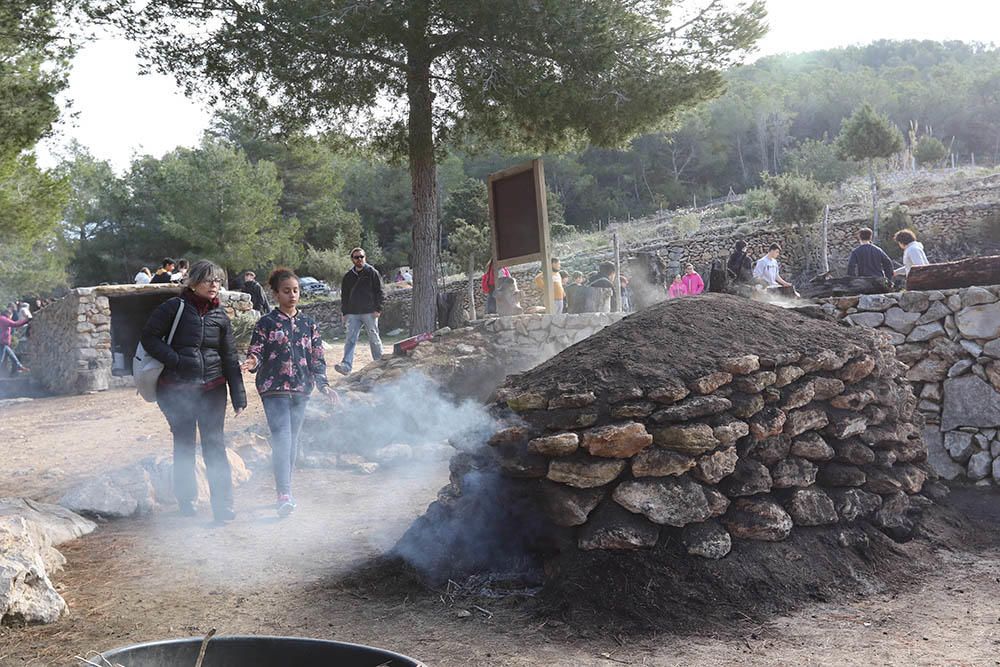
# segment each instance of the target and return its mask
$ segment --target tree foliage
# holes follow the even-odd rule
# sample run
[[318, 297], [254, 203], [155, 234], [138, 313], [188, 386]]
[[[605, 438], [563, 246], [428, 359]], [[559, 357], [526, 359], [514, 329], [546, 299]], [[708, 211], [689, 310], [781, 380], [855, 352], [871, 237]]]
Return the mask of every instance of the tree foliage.
[[881, 158], [887, 158], [901, 151], [903, 147], [903, 140], [901, 132], [885, 115], [878, 114], [869, 104], [863, 104], [848, 118], [844, 120], [837, 142], [839, 156], [843, 159], [858, 161], [868, 161]]
[[913, 151], [914, 157], [918, 165], [925, 166], [933, 166], [939, 164], [948, 155], [948, 151], [943, 142], [931, 135], [924, 135], [918, 141]]
[[807, 177], [786, 174], [767, 178], [767, 187], [774, 197], [772, 218], [778, 224], [803, 228], [809, 227], [816, 223], [827, 202], [827, 196], [814, 180]]

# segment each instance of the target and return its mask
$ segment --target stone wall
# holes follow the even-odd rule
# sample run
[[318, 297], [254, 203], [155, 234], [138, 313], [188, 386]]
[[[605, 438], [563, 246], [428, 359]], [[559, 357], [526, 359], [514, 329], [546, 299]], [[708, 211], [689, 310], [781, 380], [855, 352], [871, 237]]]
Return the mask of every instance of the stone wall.
[[[112, 285], [107, 286], [76, 288], [63, 298], [38, 312], [31, 323], [31, 334], [27, 341], [25, 358], [32, 368], [32, 378], [50, 392], [56, 394], [70, 394], [104, 390], [117, 384], [130, 384], [132, 378], [113, 378], [112, 332], [114, 319], [112, 301], [117, 298], [149, 296], [147, 316], [158, 303], [179, 293], [181, 288], [175, 285]], [[253, 311], [249, 295], [238, 292], [223, 291], [219, 296], [230, 316]], [[140, 328], [144, 321], [131, 323], [131, 329]]]
[[852, 323], [882, 331], [896, 348], [897, 358], [909, 366], [905, 376], [919, 398], [918, 409], [928, 422], [922, 436], [928, 447], [928, 459], [939, 474], [948, 480], [961, 479], [980, 484], [1000, 484], [1000, 285], [920, 292], [909, 292], [824, 299], [819, 301], [829, 313]]

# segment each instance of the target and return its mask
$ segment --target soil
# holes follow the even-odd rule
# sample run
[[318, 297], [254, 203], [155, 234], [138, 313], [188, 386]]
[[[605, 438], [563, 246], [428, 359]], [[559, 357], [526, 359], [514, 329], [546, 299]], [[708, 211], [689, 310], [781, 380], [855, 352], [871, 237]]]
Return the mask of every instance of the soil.
[[623, 389], [625, 382], [642, 387], [655, 387], [671, 381], [685, 383], [717, 370], [717, 359], [753, 354], [764, 358], [795, 353], [810, 355], [826, 350], [841, 352], [870, 345], [858, 329], [761, 302], [724, 294], [710, 293], [691, 299], [668, 300], [627, 317], [615, 326], [604, 329], [533, 369], [514, 378], [511, 382], [515, 387], [585, 387], [589, 389]]
[[[920, 538], [882, 552], [901, 575], [849, 596], [835, 586], [818, 587], [812, 601], [785, 611], [752, 604], [752, 594], [764, 599], [775, 591], [747, 587], [746, 606], [732, 605], [716, 611], [708, 591], [691, 591], [704, 598], [671, 631], [651, 630], [642, 623], [607, 624], [600, 610], [601, 585], [629, 585], [640, 600], [647, 595], [638, 570], [622, 582], [623, 570], [592, 569], [593, 591], [580, 596], [577, 608], [554, 604], [535, 590], [493, 581], [454, 582], [431, 590], [382, 557], [447, 480], [447, 464], [438, 469], [381, 471], [369, 476], [337, 470], [297, 470], [295, 484], [301, 508], [293, 517], [280, 521], [274, 515], [272, 479], [265, 469], [236, 491], [238, 520], [222, 528], [211, 525], [207, 511], [189, 520], [168, 509], [144, 518], [102, 523], [95, 533], [60, 547], [69, 563], [53, 578], [70, 606], [70, 615], [50, 626], [0, 629], [0, 666], [74, 665], [73, 655], [144, 641], [205, 634], [212, 627], [225, 634], [247, 633], [308, 636], [366, 643], [397, 650], [436, 666], [487, 666], [744, 665], [997, 664], [1000, 622], [996, 601], [1000, 586], [1000, 521], [995, 510], [1000, 494], [992, 489], [959, 489], [949, 501], [976, 530], [957, 540], [948, 514], [930, 528], [934, 539]], [[54, 499], [78, 478], [169, 450], [165, 425], [155, 406], [143, 404], [131, 391], [119, 390], [87, 396], [51, 398], [4, 407], [0, 427], [0, 495]], [[259, 402], [252, 398], [248, 413], [227, 423], [231, 431], [263, 423]], [[809, 541], [785, 548], [830, 548]], [[495, 597], [493, 592], [506, 587], [520, 594]], [[658, 600], [662, 613], [671, 613], [671, 600]]]

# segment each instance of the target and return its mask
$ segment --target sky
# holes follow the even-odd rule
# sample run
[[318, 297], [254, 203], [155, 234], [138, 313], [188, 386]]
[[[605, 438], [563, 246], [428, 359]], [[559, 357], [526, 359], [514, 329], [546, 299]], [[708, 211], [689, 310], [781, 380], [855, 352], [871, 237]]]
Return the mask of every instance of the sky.
[[[39, 160], [45, 166], [53, 166], [69, 141], [76, 140], [98, 158], [110, 161], [116, 171], [124, 171], [135, 154], [149, 154], [159, 157], [178, 145], [195, 146], [209, 122], [210, 110], [197, 100], [186, 99], [171, 77], [157, 74], [139, 76], [134, 44], [109, 35], [83, 47], [74, 62], [65, 99], [71, 100], [74, 117], [65, 117], [55, 136], [40, 147]], [[866, 44], [879, 39], [919, 39], [997, 42], [1000, 22], [1000, 3], [995, 0], [950, 0], [945, 4], [928, 0], [841, 0], [834, 2], [815, 0], [767, 0], [769, 31], [750, 60], [761, 56]]]

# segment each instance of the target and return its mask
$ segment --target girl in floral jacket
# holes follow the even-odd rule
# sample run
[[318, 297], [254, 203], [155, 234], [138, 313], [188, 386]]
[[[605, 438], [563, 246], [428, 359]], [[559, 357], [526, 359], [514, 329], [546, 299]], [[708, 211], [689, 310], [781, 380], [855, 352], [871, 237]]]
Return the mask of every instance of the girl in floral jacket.
[[246, 360], [242, 366], [244, 370], [256, 373], [256, 385], [261, 398], [271, 433], [272, 461], [278, 498], [277, 511], [280, 516], [288, 516], [297, 507], [291, 492], [291, 476], [298, 449], [298, 440], [309, 396], [314, 388], [336, 400], [336, 394], [331, 390], [327, 379], [322, 340], [318, 328], [312, 319], [296, 310], [299, 297], [299, 279], [290, 269], [276, 268], [267, 281], [279, 305], [259, 319], [251, 340]]

